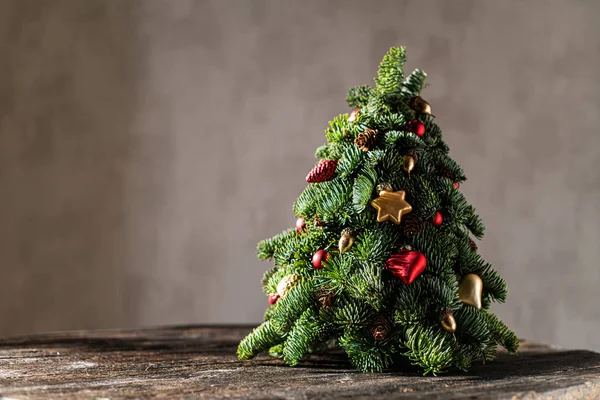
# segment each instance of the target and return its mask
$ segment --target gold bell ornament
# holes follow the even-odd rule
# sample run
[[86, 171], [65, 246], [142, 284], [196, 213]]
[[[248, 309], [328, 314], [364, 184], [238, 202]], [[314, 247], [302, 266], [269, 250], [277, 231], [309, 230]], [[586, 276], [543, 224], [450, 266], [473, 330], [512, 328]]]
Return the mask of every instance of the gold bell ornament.
[[482, 308], [482, 302], [483, 282], [479, 276], [475, 274], [471, 273], [464, 276], [459, 284], [458, 291], [459, 296], [459, 300], [464, 304], [469, 305], [474, 307], [478, 310]]

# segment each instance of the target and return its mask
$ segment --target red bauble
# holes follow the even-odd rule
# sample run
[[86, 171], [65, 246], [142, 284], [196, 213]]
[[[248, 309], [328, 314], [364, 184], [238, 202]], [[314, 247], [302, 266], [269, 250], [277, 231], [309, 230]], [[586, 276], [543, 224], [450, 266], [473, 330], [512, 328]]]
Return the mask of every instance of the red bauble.
[[426, 130], [424, 125], [421, 121], [417, 120], [412, 120], [407, 123], [406, 128], [408, 131], [413, 133], [417, 135], [418, 136], [422, 136], [424, 135]]
[[268, 297], [268, 300], [271, 305], [276, 303], [279, 298], [280, 298], [279, 294], [273, 294]]
[[305, 220], [305, 219], [301, 217], [296, 220], [296, 230], [299, 232], [303, 231], [306, 225]]
[[360, 112], [360, 110], [358, 109], [356, 109], [352, 111], [349, 116], [348, 119], [349, 122], [355, 122], [357, 119]]
[[434, 217], [431, 222], [434, 226], [439, 227], [442, 225], [443, 221], [443, 217], [441, 213], [437, 211]]
[[312, 262], [313, 266], [317, 269], [322, 269], [323, 267], [322, 263], [323, 261], [327, 261], [328, 257], [328, 255], [327, 251], [323, 250], [319, 250], [313, 255], [312, 260]]
[[309, 183], [316, 183], [328, 181], [334, 178], [336, 174], [337, 160], [329, 160], [323, 159], [310, 171], [305, 180]]
[[386, 262], [385, 266], [393, 275], [401, 280], [406, 284], [410, 284], [425, 270], [426, 264], [426, 259], [423, 253], [413, 250], [403, 249], [396, 253], [392, 254]]
[[460, 185], [460, 183], [458, 182], [454, 182], [453, 185], [455, 189], [459, 189]]

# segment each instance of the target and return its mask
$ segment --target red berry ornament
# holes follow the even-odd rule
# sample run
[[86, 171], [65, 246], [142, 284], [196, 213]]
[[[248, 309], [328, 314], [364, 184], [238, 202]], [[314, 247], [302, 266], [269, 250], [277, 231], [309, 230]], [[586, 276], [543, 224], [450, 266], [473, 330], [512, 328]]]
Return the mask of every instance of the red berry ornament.
[[406, 284], [410, 284], [425, 270], [426, 264], [426, 258], [421, 252], [407, 249], [403, 249], [396, 253], [392, 254], [385, 263], [386, 269], [390, 271], [393, 275], [401, 280]]
[[337, 160], [329, 160], [323, 159], [310, 171], [305, 180], [309, 183], [318, 183], [328, 181], [334, 178], [336, 174]]
[[323, 267], [322, 263], [323, 261], [327, 261], [328, 257], [328, 255], [327, 251], [323, 250], [319, 250], [313, 255], [312, 259], [312, 263], [315, 269], [322, 269]]
[[459, 189], [460, 185], [460, 183], [458, 182], [454, 182], [453, 185], [455, 189]]
[[441, 213], [437, 211], [432, 221], [432, 223], [435, 227], [439, 227], [442, 225], [443, 221], [443, 217]]
[[305, 219], [301, 217], [296, 220], [296, 230], [299, 232], [303, 231], [306, 225], [305, 220]]
[[423, 136], [425, 133], [425, 126], [421, 121], [417, 120], [412, 120], [407, 123], [406, 128], [408, 131], [413, 133], [417, 135], [418, 136]]
[[473, 251], [477, 252], [478, 248], [477, 244], [472, 240], [469, 241], [469, 245], [473, 250]]
[[268, 297], [268, 300], [271, 305], [276, 303], [279, 298], [280, 298], [279, 294], [273, 294]]

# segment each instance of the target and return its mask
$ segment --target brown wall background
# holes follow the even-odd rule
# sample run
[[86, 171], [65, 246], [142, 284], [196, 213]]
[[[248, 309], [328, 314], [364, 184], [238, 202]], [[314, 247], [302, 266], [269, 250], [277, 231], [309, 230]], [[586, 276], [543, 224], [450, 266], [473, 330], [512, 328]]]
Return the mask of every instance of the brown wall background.
[[419, 67], [429, 72], [431, 86], [423, 93], [434, 109], [454, 158], [465, 168], [469, 181], [461, 187], [487, 224], [487, 234], [480, 246], [481, 252], [507, 279], [510, 289], [509, 303], [494, 308], [519, 335], [566, 346], [600, 349], [600, 168], [600, 1], [359, 1], [27, 0], [0, 0], [0, 321], [0, 335], [64, 329], [130, 327], [160, 324], [242, 322], [259, 322], [266, 303], [259, 280], [267, 266], [255, 260], [256, 242], [294, 224], [291, 205], [305, 185], [304, 176], [314, 163], [313, 150], [324, 142], [323, 132], [330, 118], [347, 110], [344, 100], [348, 87], [371, 82], [381, 57], [391, 45], [408, 45], [409, 68]]

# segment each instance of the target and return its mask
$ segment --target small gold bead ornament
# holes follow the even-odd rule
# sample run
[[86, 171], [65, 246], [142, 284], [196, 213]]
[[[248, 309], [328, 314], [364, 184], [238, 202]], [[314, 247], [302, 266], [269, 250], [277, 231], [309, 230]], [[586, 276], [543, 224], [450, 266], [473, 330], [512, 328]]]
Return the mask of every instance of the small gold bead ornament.
[[416, 163], [416, 159], [411, 155], [406, 155], [404, 156], [403, 157], [403, 170], [409, 174], [411, 173], [414, 168]]
[[338, 243], [338, 248], [341, 254], [347, 251], [351, 248], [354, 243], [355, 239], [353, 230], [349, 228], [345, 228], [342, 232]]
[[451, 310], [445, 310], [441, 313], [441, 317], [440, 321], [442, 328], [448, 332], [452, 333], [456, 331], [457, 327], [456, 321]]

